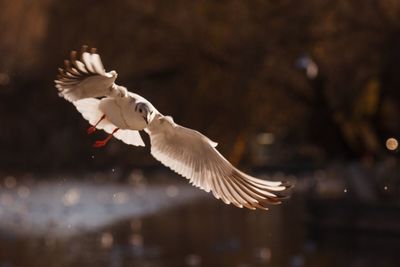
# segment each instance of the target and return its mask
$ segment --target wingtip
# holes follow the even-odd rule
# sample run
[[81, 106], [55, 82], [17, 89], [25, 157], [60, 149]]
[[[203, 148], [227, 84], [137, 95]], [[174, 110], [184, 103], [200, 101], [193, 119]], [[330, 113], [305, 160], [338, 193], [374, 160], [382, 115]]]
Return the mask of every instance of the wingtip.
[[287, 193], [276, 194], [275, 200], [277, 201], [274, 203], [271, 204], [281, 204], [282, 201], [285, 200], [289, 199], [291, 195], [289, 194], [291, 193], [289, 193], [285, 192]]
[[294, 187], [294, 183], [293, 183], [289, 181], [282, 181], [281, 184], [281, 186], [287, 187], [284, 189], [290, 189]]
[[82, 45], [81, 48], [81, 54], [87, 52], [88, 46], [89, 45]]
[[73, 61], [77, 59], [77, 51], [73, 50], [70, 52], [70, 59]]

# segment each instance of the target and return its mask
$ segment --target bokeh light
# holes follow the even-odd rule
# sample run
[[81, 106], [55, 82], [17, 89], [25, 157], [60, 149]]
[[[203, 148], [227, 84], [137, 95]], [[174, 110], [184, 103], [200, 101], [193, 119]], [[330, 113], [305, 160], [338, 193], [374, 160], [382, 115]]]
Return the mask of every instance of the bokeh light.
[[143, 236], [139, 234], [132, 234], [129, 241], [131, 245], [132, 245], [136, 247], [141, 247], [143, 244]]
[[6, 73], [0, 73], [0, 86], [5, 86], [9, 84], [10, 80], [10, 78], [8, 74]]
[[4, 184], [6, 188], [10, 189], [14, 188], [17, 184], [16, 178], [13, 176], [7, 176], [4, 181]]
[[129, 197], [127, 193], [123, 192], [119, 192], [115, 193], [113, 197], [114, 199], [114, 203], [117, 204], [122, 204], [126, 203], [129, 199]]
[[26, 186], [19, 186], [17, 190], [17, 193], [20, 198], [25, 199], [29, 197], [30, 193], [30, 189]]
[[270, 145], [274, 143], [275, 139], [274, 135], [271, 133], [259, 133], [257, 136], [257, 140], [258, 144], [263, 145]]
[[65, 206], [73, 206], [77, 204], [79, 202], [80, 198], [80, 194], [79, 190], [75, 188], [71, 188], [64, 194], [63, 199], [62, 199]]
[[386, 141], [386, 148], [389, 150], [393, 151], [397, 149], [398, 147], [398, 143], [397, 139], [396, 139], [392, 137], [390, 139], [389, 137]]
[[113, 245], [114, 241], [113, 235], [109, 232], [105, 232], [101, 234], [100, 241], [102, 247], [105, 248], [109, 248]]
[[166, 192], [167, 196], [171, 197], [171, 198], [175, 197], [179, 194], [179, 190], [177, 186], [173, 185], [170, 185], [166, 187]]

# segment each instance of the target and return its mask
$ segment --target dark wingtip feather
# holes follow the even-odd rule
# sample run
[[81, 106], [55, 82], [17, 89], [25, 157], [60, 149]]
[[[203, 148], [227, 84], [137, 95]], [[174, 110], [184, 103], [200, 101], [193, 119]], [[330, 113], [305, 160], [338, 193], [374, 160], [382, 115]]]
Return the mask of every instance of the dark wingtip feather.
[[87, 52], [88, 46], [86, 45], [82, 45], [81, 50], [81, 54], [84, 54], [82, 53]]
[[69, 70], [70, 68], [70, 61], [68, 60], [64, 60], [64, 65], [66, 70]]
[[291, 182], [287, 181], [283, 181], [282, 183], [281, 181], [281, 186], [283, 186], [287, 188], [284, 190], [289, 189], [290, 189], [294, 187], [294, 184]]
[[70, 58], [73, 62], [74, 61], [77, 59], [77, 51], [73, 50], [70, 52]]

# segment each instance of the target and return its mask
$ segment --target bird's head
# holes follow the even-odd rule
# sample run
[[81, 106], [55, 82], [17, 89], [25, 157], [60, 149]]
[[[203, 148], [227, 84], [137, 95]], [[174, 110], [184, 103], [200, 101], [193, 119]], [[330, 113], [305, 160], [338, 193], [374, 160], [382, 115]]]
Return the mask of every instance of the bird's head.
[[135, 107], [135, 111], [139, 113], [141, 117], [145, 120], [146, 124], [149, 124], [152, 120], [154, 118], [155, 112], [153, 111], [155, 111], [154, 107], [153, 107], [147, 103], [142, 102], [138, 102]]

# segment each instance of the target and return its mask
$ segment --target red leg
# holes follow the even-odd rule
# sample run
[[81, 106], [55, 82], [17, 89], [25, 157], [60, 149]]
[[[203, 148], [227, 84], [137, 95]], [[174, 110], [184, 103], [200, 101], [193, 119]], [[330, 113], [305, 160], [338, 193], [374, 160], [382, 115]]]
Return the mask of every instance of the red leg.
[[99, 148], [105, 146], [108, 142], [113, 136], [113, 134], [119, 130], [119, 128], [115, 128], [111, 134], [110, 134], [103, 140], [96, 141], [93, 146], [95, 148]]
[[96, 131], [96, 127], [105, 117], [105, 115], [103, 115], [95, 125], [88, 128], [87, 130], [87, 134], [91, 134], [95, 132]]

